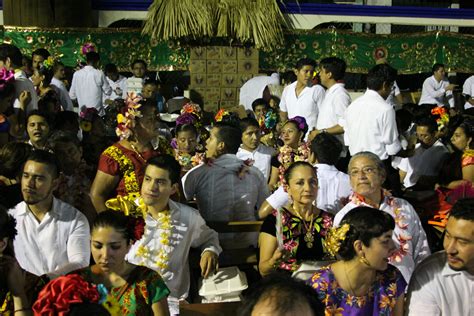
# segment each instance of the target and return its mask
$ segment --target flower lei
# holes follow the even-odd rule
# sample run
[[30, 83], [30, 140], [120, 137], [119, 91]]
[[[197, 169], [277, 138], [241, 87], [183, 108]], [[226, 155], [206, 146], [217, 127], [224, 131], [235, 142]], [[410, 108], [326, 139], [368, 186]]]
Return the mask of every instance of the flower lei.
[[109, 294], [107, 290], [103, 284], [96, 285], [85, 281], [79, 274], [69, 274], [71, 275], [61, 276], [49, 282], [40, 292], [37, 300], [32, 307], [35, 315], [55, 315], [64, 316], [69, 314], [71, 304], [76, 304], [89, 302], [101, 304], [111, 315], [118, 315], [120, 308], [119, 304], [115, 298]]
[[[284, 208], [282, 208], [279, 213], [281, 214], [282, 231], [283, 249], [287, 251], [291, 254], [291, 258], [285, 261], [280, 262], [278, 266], [279, 269], [290, 271], [296, 271], [300, 265], [296, 258], [296, 254], [299, 246], [299, 237], [305, 233], [303, 221], [299, 218], [293, 217], [291, 213]], [[313, 231], [317, 232], [321, 236], [321, 240], [324, 250], [324, 240], [332, 226], [332, 217], [322, 210], [320, 214], [314, 221]], [[278, 217], [278, 211], [274, 210], [273, 215]]]
[[441, 107], [439, 106], [432, 109], [431, 112], [432, 115], [437, 115], [440, 117], [436, 119], [436, 121], [438, 125], [438, 130], [442, 130], [443, 128], [448, 126], [450, 120], [449, 115], [444, 107]]
[[129, 92], [125, 101], [126, 105], [122, 110], [117, 116], [117, 120], [118, 126], [117, 124], [116, 132], [117, 136], [119, 136], [121, 140], [128, 139], [133, 133], [131, 129], [135, 126], [135, 120], [138, 116], [141, 119], [142, 115], [139, 109], [142, 105], [138, 103], [143, 99], [134, 92]]
[[[164, 274], [168, 268], [169, 264], [170, 243], [171, 229], [171, 214], [170, 210], [166, 210], [159, 213], [156, 219], [158, 226], [162, 231], [160, 235], [160, 249], [155, 251], [151, 250], [148, 246], [140, 245], [137, 250], [136, 255], [138, 258], [139, 256], [141, 260], [140, 265], [145, 265], [147, 260], [151, 261], [155, 260], [154, 263], [157, 268], [160, 275]], [[139, 208], [146, 211], [146, 206], [144, 203], [143, 199], [140, 199], [139, 204]], [[145, 234], [148, 232], [146, 230]]]
[[309, 157], [309, 147], [307, 143], [302, 143], [297, 149], [296, 151], [291, 147], [287, 145], [282, 146], [279, 150], [280, 152], [278, 156], [278, 161], [280, 162], [279, 171], [279, 180], [280, 180], [279, 184], [284, 184], [284, 174], [286, 170], [293, 162], [302, 161], [307, 161]]
[[188, 167], [194, 167], [204, 162], [205, 160], [205, 155], [206, 154], [197, 152], [192, 156], [189, 154], [185, 153], [181, 153], [176, 149], [174, 154], [175, 158], [183, 168]]
[[[401, 262], [404, 256], [410, 252], [408, 241], [410, 241], [412, 237], [407, 235], [405, 232], [408, 227], [408, 223], [405, 222], [405, 217], [402, 213], [402, 211], [395, 198], [391, 195], [389, 191], [383, 189], [382, 193], [384, 198], [387, 198], [387, 203], [391, 208], [394, 214], [394, 218], [396, 226], [400, 230], [396, 235], [397, 240], [399, 244], [399, 247], [393, 254], [390, 258], [390, 262]], [[354, 192], [350, 197], [350, 201], [358, 206], [364, 204], [376, 208], [378, 208], [368, 203], [363, 196]]]
[[0, 71], [0, 92], [4, 90], [8, 84], [13, 84], [15, 80], [14, 74], [14, 71], [7, 70], [6, 68], [1, 68]]

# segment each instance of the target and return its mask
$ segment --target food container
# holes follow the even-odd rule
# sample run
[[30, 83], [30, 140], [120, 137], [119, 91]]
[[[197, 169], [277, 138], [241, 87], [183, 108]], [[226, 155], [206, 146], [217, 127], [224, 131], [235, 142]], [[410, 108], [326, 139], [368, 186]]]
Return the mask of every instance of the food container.
[[240, 295], [242, 291], [248, 288], [248, 285], [246, 275], [235, 266], [231, 267], [221, 268], [214, 275], [209, 277], [206, 279], [200, 279], [199, 295], [204, 298], [202, 303], [221, 302], [227, 302], [240, 301], [241, 299]]

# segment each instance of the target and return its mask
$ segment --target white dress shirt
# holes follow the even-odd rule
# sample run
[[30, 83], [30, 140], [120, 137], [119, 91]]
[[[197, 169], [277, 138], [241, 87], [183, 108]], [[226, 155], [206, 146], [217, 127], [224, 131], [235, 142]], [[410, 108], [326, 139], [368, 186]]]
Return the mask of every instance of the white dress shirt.
[[15, 95], [14, 108], [20, 109], [20, 103], [18, 99], [21, 93], [21, 92], [25, 91], [29, 92], [31, 97], [31, 101], [26, 105], [25, 112], [26, 115], [33, 110], [38, 110], [38, 102], [39, 98], [37, 93], [32, 83], [26, 75], [24, 71], [17, 69], [14, 74], [15, 80], [14, 84], [15, 90]]
[[[408, 283], [416, 265], [420, 263], [424, 259], [430, 255], [430, 250], [428, 244], [426, 235], [423, 229], [418, 215], [410, 203], [403, 199], [398, 198], [390, 198], [386, 196], [380, 205], [379, 210], [389, 213], [395, 220], [396, 216], [395, 211], [399, 209], [400, 213], [399, 217], [400, 221], [400, 225], [407, 225], [406, 229], [402, 229], [396, 222], [393, 237], [397, 250], [400, 246], [399, 237], [404, 237], [408, 239], [407, 244], [408, 247], [407, 254], [403, 256], [399, 262], [392, 260], [390, 263], [399, 269], [407, 283]], [[346, 214], [358, 205], [351, 201], [341, 210], [336, 215], [333, 222], [333, 226], [337, 227], [340, 223]], [[360, 206], [371, 206], [362, 202]]]
[[407, 310], [407, 316], [427, 315], [432, 316], [462, 316], [474, 315], [474, 276], [465, 271], [456, 271], [451, 269], [447, 263], [446, 255], [446, 251], [441, 251], [432, 255], [417, 266], [413, 275], [408, 289]]
[[390, 93], [386, 100], [387, 103], [391, 105], [394, 109], [398, 109], [401, 105], [398, 104], [396, 100], [396, 96], [400, 95], [400, 93], [401, 93], [396, 81], [395, 80]]
[[254, 162], [253, 165], [261, 171], [264, 176], [266, 182], [268, 182], [271, 170], [271, 160], [273, 155], [275, 155], [275, 150], [272, 148], [262, 144], [261, 144], [252, 152], [247, 150], [240, 147], [236, 155], [238, 158], [244, 161], [248, 159], [252, 160]]
[[106, 77], [106, 79], [112, 90], [111, 94], [107, 96], [104, 95], [103, 99], [104, 103], [106, 99], [114, 100], [119, 98], [123, 98], [124, 92], [127, 90], [126, 83], [127, 78], [119, 74], [119, 78], [115, 81], [111, 80], [110, 78]]
[[[254, 166], [247, 167], [242, 160], [231, 154], [225, 154], [220, 156], [209, 164], [202, 164], [195, 167], [186, 173], [182, 179], [183, 188], [186, 199], [190, 200], [196, 198], [199, 210], [203, 217], [207, 221], [254, 221], [258, 219], [258, 210], [260, 206], [269, 194], [267, 184], [261, 172]], [[238, 248], [256, 244], [258, 234], [249, 234], [220, 234], [220, 244], [224, 249], [231, 248]]]
[[15, 257], [22, 268], [31, 273], [39, 276], [45, 274], [54, 277], [68, 273], [77, 269], [83, 268], [89, 266], [90, 254], [90, 231], [88, 222], [85, 216], [79, 211], [70, 205], [58, 199], [54, 198], [52, 208], [44, 217], [40, 223], [29, 209], [25, 202], [21, 202], [8, 211], [17, 221], [16, 227], [18, 233], [14, 240]]
[[407, 188], [414, 186], [421, 176], [436, 176], [439, 174], [442, 164], [449, 155], [449, 151], [441, 141], [437, 140], [431, 147], [427, 148], [422, 147], [419, 143], [416, 146], [413, 156], [406, 158], [402, 158], [398, 166], [399, 169], [406, 172], [406, 175], [402, 184]]
[[[461, 94], [471, 96], [469, 97], [474, 98], [474, 75], [472, 76], [471, 76], [467, 79], [466, 80], [463, 85], [463, 90]], [[464, 107], [464, 109], [468, 109], [474, 107], [473, 105], [466, 101]]]
[[[190, 248], [200, 248], [202, 252], [207, 251], [211, 251], [218, 255], [223, 251], [219, 245], [218, 234], [207, 226], [204, 220], [197, 210], [186, 205], [169, 200], [169, 204], [171, 215], [171, 235], [169, 239], [169, 244], [165, 245], [161, 243], [161, 235], [167, 232], [161, 228], [162, 223], [158, 221], [148, 214], [145, 219], [146, 224], [144, 234], [141, 239], [135, 242], [130, 249], [125, 260], [135, 264], [145, 266], [158, 272], [162, 277], [170, 291], [170, 297], [175, 298], [170, 301], [182, 300], [186, 299], [188, 295], [190, 283], [190, 276], [188, 258]], [[168, 266], [165, 270], [156, 265], [157, 258], [153, 256], [145, 255], [140, 254], [144, 246], [147, 250], [146, 253], [149, 254], [157, 253], [164, 248], [169, 257], [168, 262]]]
[[[300, 94], [296, 97], [296, 89], [297, 81], [296, 81], [284, 88], [280, 103], [280, 111], [287, 112], [289, 120], [290, 119], [296, 116], [301, 116], [305, 118], [308, 126], [308, 131], [313, 130], [316, 126], [319, 110], [324, 99], [325, 91], [323, 87], [319, 85], [315, 85], [311, 87], [305, 87]], [[306, 141], [309, 133], [309, 132], [304, 136]]]
[[73, 104], [65, 85], [62, 81], [57, 79], [58, 78], [53, 77], [51, 81], [51, 85], [55, 86], [57, 88], [56, 91], [58, 92], [61, 105], [65, 111], [73, 111]]
[[422, 87], [422, 91], [420, 100], [418, 104], [435, 104], [439, 106], [443, 106], [447, 105], [445, 98], [445, 96], [448, 100], [449, 105], [452, 109], [454, 106], [454, 100], [452, 90], [446, 92], [445, 88], [450, 84], [448, 80], [444, 79], [439, 82], [432, 76], [425, 80]]
[[344, 138], [345, 142], [349, 147], [350, 154], [354, 155], [359, 152], [364, 151], [369, 151], [377, 155], [380, 159], [385, 160], [391, 155], [397, 154], [401, 150], [401, 145], [399, 141], [394, 109], [374, 90], [367, 89], [364, 95], [358, 98], [353, 102], [349, 106], [346, 113], [344, 131], [345, 129]]
[[[333, 166], [325, 164], [315, 164], [317, 171], [318, 184], [317, 205], [318, 208], [331, 213], [335, 214], [344, 207], [343, 200], [349, 197], [352, 191], [350, 184], [349, 176], [346, 174], [338, 170]], [[275, 209], [282, 207], [288, 203], [288, 193], [285, 192], [283, 186], [280, 186], [273, 194], [268, 197], [266, 201]]]
[[79, 110], [84, 106], [88, 108], [92, 107], [97, 109], [99, 113], [103, 114], [103, 95], [107, 96], [111, 94], [112, 90], [103, 72], [89, 65], [88, 65], [74, 73], [69, 94], [72, 99], [77, 99]]
[[[345, 123], [344, 119], [347, 109], [351, 102], [351, 98], [349, 94], [342, 83], [336, 83], [327, 90], [323, 101], [319, 110], [320, 110], [317, 120], [316, 129], [321, 130], [330, 128], [336, 125], [344, 127]], [[344, 145], [344, 137], [341, 133], [340, 135], [333, 135]], [[343, 151], [340, 156], [345, 158], [347, 149], [343, 145]]]

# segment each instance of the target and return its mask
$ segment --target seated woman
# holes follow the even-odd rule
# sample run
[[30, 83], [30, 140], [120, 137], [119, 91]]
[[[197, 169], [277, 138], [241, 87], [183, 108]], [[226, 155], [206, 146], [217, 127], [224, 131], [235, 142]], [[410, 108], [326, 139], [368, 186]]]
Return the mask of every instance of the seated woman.
[[101, 155], [97, 172], [91, 188], [91, 195], [92, 201], [97, 212], [105, 211], [106, 207], [105, 202], [112, 197], [121, 196], [128, 196], [133, 199], [138, 195], [143, 178], [143, 167], [148, 159], [163, 153], [173, 154], [171, 148], [166, 141], [160, 141], [157, 150], [153, 147], [152, 142], [157, 136], [157, 111], [155, 103], [149, 102], [138, 103], [140, 99], [137, 98], [133, 99], [129, 99], [125, 109], [126, 113], [117, 115], [118, 126], [116, 131], [121, 140], [106, 149]]
[[279, 149], [279, 154], [272, 158], [272, 167], [269, 182], [269, 189], [272, 191], [282, 184], [283, 176], [286, 169], [292, 163], [296, 161], [307, 161], [309, 154], [309, 148], [307, 144], [303, 142], [305, 135], [308, 130], [308, 126], [305, 119], [299, 116], [289, 119], [282, 127], [280, 133], [280, 138], [283, 144]]
[[40, 278], [24, 271], [19, 265], [14, 255], [13, 241], [17, 233], [16, 228], [16, 222], [14, 218], [8, 214], [4, 208], [0, 206], [0, 315], [32, 315], [30, 306], [33, 299], [41, 288], [48, 281], [47, 277]]
[[407, 284], [399, 271], [394, 267], [388, 264], [388, 258], [393, 254], [395, 247], [392, 236], [395, 225], [395, 221], [391, 215], [368, 207], [362, 206], [353, 209], [344, 217], [339, 227], [331, 229], [326, 238], [326, 247], [330, 253], [340, 259], [335, 263], [317, 270], [308, 281], [315, 291], [318, 298], [326, 306], [326, 315], [403, 315], [404, 293]]
[[169, 291], [164, 282], [158, 273], [148, 268], [134, 265], [125, 261], [125, 257], [134, 241], [140, 238], [143, 231], [143, 222], [137, 225], [137, 220], [115, 211], [108, 210], [99, 214], [96, 218], [91, 230], [91, 250], [95, 265], [70, 273], [77, 274], [90, 283], [98, 285], [102, 284], [118, 303], [120, 307], [120, 315], [168, 315], [167, 298]]
[[259, 237], [260, 256], [259, 267], [260, 273], [264, 276], [275, 270], [281, 270], [291, 272], [297, 270], [301, 262], [305, 260], [323, 260], [325, 255], [322, 242], [327, 231], [332, 226], [332, 218], [330, 214], [319, 209], [313, 204], [317, 198], [318, 183], [315, 169], [308, 162], [295, 162], [285, 172], [286, 189], [291, 201], [283, 208], [266, 217], [261, 229]]

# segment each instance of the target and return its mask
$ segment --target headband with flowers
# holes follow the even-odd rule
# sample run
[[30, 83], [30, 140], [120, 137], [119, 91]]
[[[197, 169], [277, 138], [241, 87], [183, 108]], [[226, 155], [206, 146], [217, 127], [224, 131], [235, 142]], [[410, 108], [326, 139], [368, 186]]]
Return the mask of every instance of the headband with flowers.
[[68, 315], [72, 304], [89, 303], [95, 303], [100, 304], [108, 311], [110, 315], [118, 315], [120, 308], [118, 303], [114, 297], [108, 294], [107, 290], [103, 284], [95, 285], [85, 281], [82, 277], [77, 274], [72, 274], [59, 277], [49, 282], [40, 292], [36, 301], [32, 307], [34, 315], [54, 315], [63, 316]]
[[83, 131], [87, 132], [91, 131], [92, 127], [92, 121], [93, 123], [95, 117], [98, 117], [98, 112], [96, 108], [92, 108], [92, 107], [88, 108], [84, 106], [83, 106], [80, 113], [79, 114], [80, 123], [80, 127]]
[[306, 121], [304, 117], [299, 116], [295, 116], [295, 117], [289, 119], [288, 122], [292, 122], [296, 124], [297, 128], [301, 131], [305, 132], [308, 130], [308, 126]]
[[438, 116], [440, 117], [436, 118], [436, 121], [438, 125], [438, 130], [441, 130], [448, 125], [450, 120], [449, 115], [445, 108], [443, 107], [438, 107], [440, 106], [436, 107], [431, 110], [431, 114], [434, 116]]
[[55, 58], [53, 56], [49, 56], [48, 58], [43, 61], [43, 67], [49, 70], [51, 70], [55, 62]]
[[139, 110], [141, 106], [139, 102], [143, 99], [139, 95], [134, 92], [129, 92], [125, 101], [126, 105], [117, 116], [117, 125], [116, 132], [117, 136], [119, 136], [121, 140], [125, 140], [129, 138], [133, 134], [132, 130], [135, 126], [135, 121], [137, 117], [141, 118], [143, 116]]
[[231, 115], [230, 114], [230, 113], [224, 109], [220, 109], [216, 114], [215, 117], [215, 121], [217, 122], [221, 122], [225, 116]]
[[14, 71], [7, 70], [6, 68], [1, 68], [0, 71], [0, 92], [4, 91], [7, 85], [12, 84], [15, 82]]
[[199, 118], [200, 120], [202, 111], [199, 105], [191, 102], [189, 102], [184, 105], [181, 110], [181, 115], [186, 114], [184, 113], [189, 113], [197, 117], [198, 120]]
[[341, 245], [341, 242], [345, 240], [347, 233], [350, 229], [350, 225], [346, 223], [341, 226], [331, 228], [327, 233], [326, 237], [324, 241], [324, 245], [326, 249], [331, 256], [335, 257], [339, 250]]

